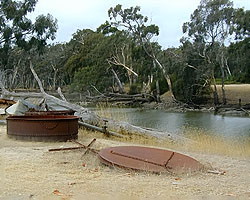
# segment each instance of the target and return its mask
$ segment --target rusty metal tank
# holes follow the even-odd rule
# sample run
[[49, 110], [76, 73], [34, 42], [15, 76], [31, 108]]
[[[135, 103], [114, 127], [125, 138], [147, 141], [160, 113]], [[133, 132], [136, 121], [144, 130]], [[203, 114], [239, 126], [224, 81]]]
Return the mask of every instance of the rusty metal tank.
[[42, 116], [47, 115], [74, 115], [75, 111], [71, 110], [56, 110], [54, 111], [31, 111], [25, 112], [25, 115], [30, 115], [28, 116], [33, 115], [31, 116], [36, 115], [44, 115]]
[[17, 139], [29, 140], [42, 141], [66, 141], [72, 139], [76, 139], [78, 136], [78, 117], [74, 116], [66, 115], [37, 115], [33, 116], [13, 116], [7, 117], [7, 134], [9, 137], [13, 137]]

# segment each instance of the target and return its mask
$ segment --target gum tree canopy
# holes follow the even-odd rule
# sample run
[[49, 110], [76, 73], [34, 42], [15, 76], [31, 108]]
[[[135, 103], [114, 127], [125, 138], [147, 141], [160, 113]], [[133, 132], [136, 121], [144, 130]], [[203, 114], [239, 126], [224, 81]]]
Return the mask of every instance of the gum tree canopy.
[[108, 14], [110, 18], [111, 25], [112, 25], [123, 30], [125, 30], [141, 45], [146, 53], [153, 61], [158, 67], [161, 71], [168, 84], [169, 89], [173, 100], [176, 100], [172, 88], [172, 84], [167, 70], [167, 66], [164, 66], [157, 57], [157, 49], [155, 49], [155, 45], [153, 45], [152, 38], [159, 35], [159, 28], [158, 26], [154, 24], [149, 24], [148, 26], [148, 17], [141, 14], [140, 13], [140, 7], [138, 6], [124, 9], [123, 10], [122, 5], [119, 4], [114, 7], [111, 7], [108, 12]]
[[215, 65], [216, 67], [216, 62], [219, 64], [221, 71], [223, 104], [226, 104], [226, 98], [224, 86], [225, 71], [230, 71], [227, 65], [227, 60], [225, 50], [225, 45], [228, 38], [232, 35], [234, 30], [233, 17], [235, 11], [233, 7], [233, 2], [229, 0], [201, 0], [200, 4], [196, 10], [192, 14], [189, 22], [184, 23], [183, 28], [183, 32], [187, 34], [190, 41], [197, 42], [205, 46], [201, 55], [206, 59], [211, 66], [211, 76], [213, 80], [215, 95], [215, 104], [219, 103], [218, 102], [218, 97], [214, 75]]
[[30, 13], [34, 11], [36, 4], [39, 0], [0, 0], [0, 45], [1, 65], [4, 66], [6, 65], [6, 59], [2, 59], [8, 57], [8, 51], [15, 45], [27, 51], [34, 47], [39, 51], [45, 46], [48, 39], [55, 39], [55, 34], [57, 30], [57, 20], [53, 18], [50, 14], [45, 15], [41, 15], [36, 18], [35, 22], [33, 22], [26, 16]]

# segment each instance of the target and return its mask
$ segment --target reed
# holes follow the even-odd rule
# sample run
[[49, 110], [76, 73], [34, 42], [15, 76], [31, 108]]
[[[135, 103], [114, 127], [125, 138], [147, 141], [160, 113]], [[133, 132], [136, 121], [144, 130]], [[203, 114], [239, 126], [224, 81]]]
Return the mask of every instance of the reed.
[[240, 139], [242, 138], [235, 139], [231, 139], [225, 138], [214, 133], [209, 131], [197, 128], [187, 128], [186, 126], [185, 130], [183, 130], [182, 134], [188, 138], [194, 141], [192, 144], [188, 144], [184, 147], [194, 151], [208, 153], [220, 154], [224, 155], [233, 156], [250, 156], [250, 139]]
[[119, 108], [122, 108], [122, 106], [113, 106], [112, 104], [108, 103], [98, 103], [96, 106], [96, 114], [100, 116], [101, 117], [112, 119], [116, 119], [118, 121], [128, 121], [128, 115], [127, 117], [126, 112], [121, 112], [120, 113]]
[[202, 153], [211, 154], [224, 155], [234, 157], [240, 156], [243, 157], [250, 157], [250, 139], [244, 141], [236, 140], [229, 140], [214, 134], [212, 132], [206, 131], [202, 129], [192, 128], [186, 128], [182, 131], [181, 135], [188, 138], [193, 142], [184, 143], [180, 143], [177, 141], [173, 141], [166, 139], [159, 139], [154, 137], [138, 135], [137, 134], [127, 135], [128, 137], [124, 138], [108, 137], [103, 134], [98, 132], [88, 131], [81, 129], [79, 132], [79, 138], [93, 138], [110, 140], [123, 143], [135, 145], [140, 145], [151, 146], [170, 149], [175, 151], [190, 152]]

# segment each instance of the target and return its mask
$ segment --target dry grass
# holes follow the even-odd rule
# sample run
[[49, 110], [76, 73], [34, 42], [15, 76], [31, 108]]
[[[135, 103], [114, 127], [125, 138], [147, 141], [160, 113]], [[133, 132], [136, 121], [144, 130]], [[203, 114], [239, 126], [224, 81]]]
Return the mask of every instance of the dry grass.
[[[230, 104], [238, 104], [240, 98], [241, 100], [242, 105], [249, 104], [250, 102], [250, 84], [228, 84], [230, 85], [225, 85], [225, 90], [227, 99], [227, 103]], [[222, 96], [221, 85], [217, 85], [217, 86], [218, 91], [219, 99], [222, 99]]]
[[118, 121], [128, 121], [128, 117], [125, 112], [118, 112], [118, 113], [114, 111], [118, 111], [116, 110], [123, 107], [116, 106], [118, 107], [114, 107], [112, 104], [108, 103], [100, 103], [96, 105], [97, 110], [95, 111], [97, 115], [99, 115], [101, 117], [112, 119], [116, 119]]
[[239, 156], [246, 157], [250, 157], [250, 139], [241, 140], [237, 140], [227, 139], [212, 133], [212, 132], [202, 130], [204, 129], [193, 128], [185, 128], [185, 130], [183, 130], [183, 135], [190, 139], [195, 141], [191, 144], [184, 145], [184, 148], [188, 148], [188, 149], [193, 151], [200, 152], [215, 154], [225, 155], [235, 157]]
[[138, 135], [130, 135], [126, 138], [118, 138], [114, 137], [108, 138], [101, 133], [95, 132], [91, 132], [81, 129], [79, 133], [79, 137], [88, 138], [110, 139], [113, 141], [129, 144], [136, 145], [140, 145], [160, 147], [174, 150], [178, 151], [182, 151], [200, 153], [206, 153], [218, 155], [223, 155], [233, 157], [238, 157], [236, 156], [245, 157], [250, 157], [250, 140], [240, 141], [234, 140], [234, 141], [224, 138], [202, 129], [192, 128], [185, 128], [182, 134], [193, 142], [184, 143], [180, 143], [176, 142], [166, 139], [158, 139], [154, 137]]

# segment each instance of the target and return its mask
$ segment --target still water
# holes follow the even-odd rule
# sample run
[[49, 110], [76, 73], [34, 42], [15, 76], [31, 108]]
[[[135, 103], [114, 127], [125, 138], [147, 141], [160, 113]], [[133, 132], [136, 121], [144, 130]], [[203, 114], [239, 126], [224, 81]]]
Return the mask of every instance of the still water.
[[179, 134], [187, 128], [201, 129], [207, 132], [222, 136], [227, 138], [236, 139], [234, 138], [249, 139], [250, 137], [250, 118], [244, 117], [235, 117], [227, 116], [215, 115], [211, 113], [193, 112], [175, 113], [177, 112], [168, 112], [160, 110], [144, 110], [133, 108], [110, 108], [106, 110], [108, 116], [112, 116], [114, 119], [122, 117], [124, 121], [125, 120], [132, 124], [144, 127], [153, 128], [163, 131]]

